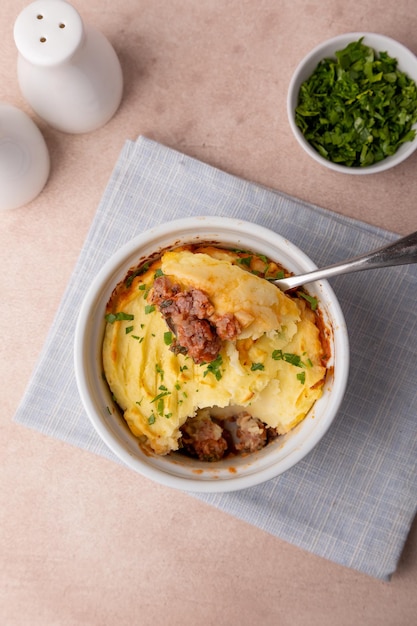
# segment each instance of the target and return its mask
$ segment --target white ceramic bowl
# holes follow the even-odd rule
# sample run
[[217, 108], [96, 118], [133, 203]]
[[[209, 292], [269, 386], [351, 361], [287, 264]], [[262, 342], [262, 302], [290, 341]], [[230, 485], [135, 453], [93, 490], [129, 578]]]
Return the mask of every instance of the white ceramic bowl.
[[[255, 224], [235, 219], [216, 217], [197, 217], [174, 221], [152, 229], [140, 235], [123, 247], [104, 265], [86, 294], [80, 311], [75, 334], [75, 371], [79, 392], [86, 412], [98, 434], [111, 450], [128, 466], [143, 475], [167, 486], [195, 492], [221, 492], [237, 490], [255, 485], [272, 478], [287, 470], [308, 454], [328, 430], [340, 406], [347, 382], [349, 365], [349, 349], [345, 321], [336, 297], [326, 281], [311, 284], [308, 289], [311, 295], [318, 297], [325, 322], [330, 329], [332, 374], [326, 382], [323, 395], [303, 421], [287, 435], [278, 438], [260, 451], [251, 455], [213, 463], [204, 463], [176, 454], [165, 456], [144, 454], [116, 408], [102, 374], [101, 348], [103, 339], [105, 306], [116, 284], [126, 276], [128, 270], [153, 253], [179, 244], [205, 241], [216, 242], [235, 248], [251, 249], [277, 261], [295, 274], [316, 269], [315, 264], [298, 248], [280, 235]], [[111, 414], [107, 407], [113, 407]]]
[[[352, 32], [337, 36], [320, 44], [315, 48], [300, 62], [293, 75], [289, 85], [287, 101], [287, 112], [290, 126], [296, 139], [303, 149], [315, 160], [326, 167], [341, 173], [357, 175], [371, 174], [387, 170], [401, 163], [417, 149], [417, 137], [411, 142], [407, 142], [400, 146], [396, 153], [375, 164], [364, 167], [350, 167], [331, 162], [320, 155], [305, 138], [295, 122], [295, 110], [298, 103], [299, 92], [301, 84], [311, 76], [320, 61], [325, 58], [335, 58], [335, 52], [343, 49], [351, 42], [356, 41], [363, 37], [363, 43], [378, 52], [386, 52], [398, 61], [398, 69], [404, 72], [417, 83], [417, 57], [405, 46], [389, 37], [379, 34], [363, 32]], [[416, 123], [413, 128], [417, 128]]]

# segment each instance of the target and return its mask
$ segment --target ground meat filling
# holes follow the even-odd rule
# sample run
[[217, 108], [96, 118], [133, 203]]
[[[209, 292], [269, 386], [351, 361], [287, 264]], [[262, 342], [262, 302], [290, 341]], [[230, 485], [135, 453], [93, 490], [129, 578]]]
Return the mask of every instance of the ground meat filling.
[[228, 444], [226, 439], [223, 435], [223, 430], [221, 426], [212, 420], [208, 414], [203, 416], [190, 419], [181, 427], [183, 452], [193, 457], [197, 457], [201, 461], [211, 462], [221, 460], [228, 448]]
[[243, 412], [236, 416], [236, 437], [237, 441], [236, 446], [236, 450], [242, 452], [254, 452], [263, 448], [267, 442], [267, 432], [266, 425], [258, 419], [245, 412]]
[[182, 352], [187, 354], [198, 364], [210, 362], [216, 359], [221, 349], [221, 341], [225, 339], [232, 340], [236, 338], [241, 329], [238, 320], [232, 315], [216, 316], [214, 308], [204, 291], [197, 289], [182, 290], [180, 285], [172, 283], [168, 277], [160, 276], [155, 279], [153, 287], [149, 295], [151, 303], [155, 304], [176, 337], [170, 348], [177, 353]]
[[271, 441], [279, 436], [276, 429], [267, 427], [262, 421], [245, 411], [236, 414], [224, 419], [211, 417], [209, 410], [203, 410], [194, 417], [188, 419], [181, 429], [182, 436], [181, 441], [181, 452], [189, 456], [197, 458], [201, 461], [219, 461], [226, 456], [245, 453], [252, 453], [262, 449]]

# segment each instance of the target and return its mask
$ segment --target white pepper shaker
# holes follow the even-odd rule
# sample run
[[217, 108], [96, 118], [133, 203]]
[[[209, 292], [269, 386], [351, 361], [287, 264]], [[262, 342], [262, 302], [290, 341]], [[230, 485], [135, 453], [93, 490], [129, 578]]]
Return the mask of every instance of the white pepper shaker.
[[50, 161], [48, 149], [41, 133], [36, 125], [27, 114], [15, 107], [6, 103], [0, 102], [0, 210], [18, 208], [32, 201], [42, 190], [48, 178], [50, 169]]
[[18, 53], [17, 73], [21, 92], [36, 113], [46, 122], [60, 131], [71, 133], [83, 133], [93, 131], [108, 122], [117, 110], [121, 101], [123, 88], [123, 77], [119, 60], [111, 44], [103, 34], [91, 26], [84, 23], [76, 9], [64, 0], [36, 0], [20, 13], [14, 25], [14, 38]]

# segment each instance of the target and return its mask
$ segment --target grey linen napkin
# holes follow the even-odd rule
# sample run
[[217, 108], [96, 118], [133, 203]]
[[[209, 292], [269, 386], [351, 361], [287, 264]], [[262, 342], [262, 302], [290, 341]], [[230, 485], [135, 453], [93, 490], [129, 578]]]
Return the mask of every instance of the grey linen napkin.
[[[320, 444], [294, 468], [260, 486], [225, 494], [197, 494], [192, 495], [307, 551], [378, 578], [389, 580], [395, 569], [416, 511], [417, 494], [416, 467], [417, 391], [415, 369], [417, 350], [417, 265], [413, 265], [337, 277], [331, 281], [346, 317], [351, 343], [351, 374], [344, 402], [334, 423]], [[78, 396], [73, 369], [73, 337], [76, 318], [83, 295], [101, 266], [119, 247], [144, 230], [169, 220], [196, 215], [230, 216], [249, 220], [279, 232], [304, 250], [320, 267], [375, 248], [396, 238], [393, 234], [304, 203], [283, 194], [240, 179], [141, 136], [136, 142], [126, 142], [101, 201], [85, 243], [30, 382], [15, 416], [17, 422], [85, 449], [116, 460], [95, 432], [84, 412]]]

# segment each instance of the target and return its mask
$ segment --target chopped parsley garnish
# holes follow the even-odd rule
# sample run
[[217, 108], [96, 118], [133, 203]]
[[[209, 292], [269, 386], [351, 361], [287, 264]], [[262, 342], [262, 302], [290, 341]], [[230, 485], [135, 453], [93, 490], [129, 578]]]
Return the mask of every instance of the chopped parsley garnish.
[[105, 318], [108, 323], [112, 324], [117, 321], [132, 320], [134, 319], [134, 315], [122, 312], [118, 312], [116, 313], [112, 313], [105, 315]]
[[285, 273], [284, 270], [278, 270], [273, 274], [269, 275], [269, 274], [265, 276], [266, 280], [268, 280], [272, 281], [282, 279], [285, 277]]
[[304, 299], [309, 303], [312, 310], [314, 311], [316, 310], [318, 306], [318, 302], [317, 298], [313, 297], [306, 293], [298, 290], [297, 295], [300, 297]]
[[151, 404], [152, 403], [159, 401], [162, 398], [167, 396], [171, 394], [170, 393], [169, 391], [166, 391], [162, 392], [156, 396], [151, 400]]
[[304, 367], [304, 364], [300, 356], [292, 353], [285, 353], [281, 350], [274, 350], [271, 357], [275, 360], [283, 360], [295, 366], [300, 367]]
[[300, 382], [300, 383], [304, 385], [305, 383], [306, 375], [304, 371], [303, 372], [297, 373], [297, 378]]
[[134, 279], [135, 278], [145, 273], [149, 268], [149, 263], [145, 263], [144, 265], [139, 268], [135, 270], [129, 275], [125, 281], [125, 283], [126, 287], [130, 287]]
[[155, 311], [155, 306], [153, 305], [146, 305], [145, 308], [145, 314], [149, 314]]
[[165, 345], [171, 345], [173, 341], [173, 333], [169, 331], [168, 331], [164, 333], [164, 341]]
[[143, 299], [145, 299], [146, 300], [151, 289], [150, 287], [144, 284], [142, 284], [139, 286], [139, 290], [143, 291]]
[[163, 380], [164, 376], [164, 371], [161, 366], [157, 363], [156, 365], [155, 363], [155, 369], [157, 373], [161, 376], [161, 380]]
[[154, 274], [154, 279], [160, 277], [164, 275], [164, 274], [161, 268], [160, 268], [156, 270]]
[[148, 418], [148, 423], [149, 425], [153, 425], [155, 423], [156, 419], [155, 415], [154, 414], [153, 412]]
[[125, 329], [125, 333], [128, 334], [132, 332], [134, 328], [134, 326], [127, 326]]
[[397, 68], [397, 60], [389, 56], [387, 52], [377, 52], [364, 44], [363, 37], [335, 53], [335, 58], [324, 58], [318, 65], [310, 77], [300, 87], [298, 103], [295, 113], [295, 121], [305, 138], [321, 156], [333, 162], [350, 167], [362, 167], [372, 165], [395, 153], [401, 144], [414, 140], [416, 132], [411, 128], [417, 120], [417, 87], [415, 82]]
[[223, 357], [219, 354], [213, 361], [207, 364], [202, 364], [207, 366], [207, 369], [204, 371], [203, 376], [204, 378], [207, 374], [211, 373], [215, 376], [216, 380], [220, 380], [222, 377], [222, 373], [221, 369], [220, 369], [223, 363], [222, 358]]
[[249, 257], [242, 257], [238, 258], [238, 263], [244, 265], [248, 267], [250, 267], [253, 257], [251, 256], [247, 256]]
[[265, 368], [263, 363], [258, 362], [256, 363], [252, 363], [251, 366], [251, 371], [256, 371], [258, 370], [263, 371]]

